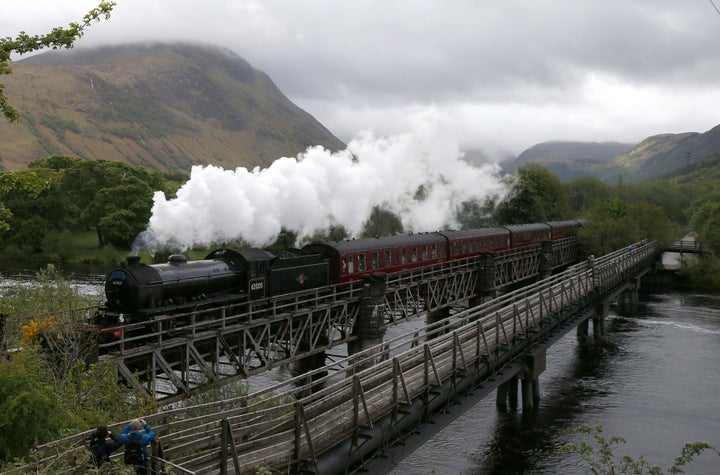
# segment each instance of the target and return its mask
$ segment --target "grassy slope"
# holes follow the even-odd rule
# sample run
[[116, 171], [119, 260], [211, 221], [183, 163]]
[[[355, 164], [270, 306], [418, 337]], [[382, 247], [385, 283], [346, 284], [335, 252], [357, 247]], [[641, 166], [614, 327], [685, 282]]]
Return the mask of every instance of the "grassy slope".
[[265, 166], [280, 156], [295, 156], [311, 145], [319, 144], [337, 151], [344, 145], [313, 118], [286, 98], [265, 74], [254, 69], [240, 58], [201, 47], [163, 45], [150, 48], [112, 49], [100, 64], [77, 64], [65, 66], [19, 62], [13, 64], [14, 73], [3, 78], [9, 99], [22, 114], [20, 124], [0, 123], [0, 163], [5, 170], [23, 169], [29, 161], [55, 154], [116, 160], [166, 171], [188, 171], [192, 164], [216, 164], [227, 168]]

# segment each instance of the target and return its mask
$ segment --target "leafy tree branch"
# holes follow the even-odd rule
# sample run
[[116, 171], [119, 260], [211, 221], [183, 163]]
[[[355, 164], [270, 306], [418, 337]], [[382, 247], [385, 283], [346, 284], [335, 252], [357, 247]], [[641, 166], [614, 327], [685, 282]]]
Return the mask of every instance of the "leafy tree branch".
[[[22, 30], [15, 38], [7, 37], [0, 39], [0, 75], [13, 73], [10, 66], [11, 54], [16, 53], [21, 55], [47, 48], [57, 49], [62, 48], [72, 48], [76, 40], [83, 36], [85, 28], [103, 18], [108, 19], [112, 10], [117, 4], [113, 1], [102, 1], [99, 5], [86, 14], [80, 23], [72, 22], [66, 27], [55, 27], [50, 33], [43, 35], [29, 35]], [[4, 85], [0, 83], [0, 109], [8, 122], [14, 122], [19, 120], [19, 113], [8, 101], [4, 93]]]

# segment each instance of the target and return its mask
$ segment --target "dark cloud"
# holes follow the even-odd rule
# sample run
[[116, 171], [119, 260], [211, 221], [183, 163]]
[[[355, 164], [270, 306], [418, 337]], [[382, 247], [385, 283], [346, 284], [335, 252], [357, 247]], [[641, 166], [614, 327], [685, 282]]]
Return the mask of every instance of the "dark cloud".
[[[720, 17], [709, 2], [666, 0], [514, 0], [492, 1], [454, 0], [410, 0], [346, 2], [331, 0], [289, 0], [198, 2], [187, 0], [121, 0], [110, 21], [94, 25], [79, 45], [146, 40], [193, 40], [226, 46], [269, 74], [284, 93], [346, 141], [365, 128], [380, 134], [397, 133], [413, 121], [413, 115], [434, 113], [444, 121], [454, 121], [463, 145], [518, 152], [543, 140], [560, 139], [638, 141], [654, 133], [708, 129], [719, 123], [720, 93], [715, 82], [720, 73]], [[96, 4], [96, 0], [32, 0], [5, 5], [0, 27], [2, 36], [11, 36], [18, 31], [39, 32], [77, 19]]]

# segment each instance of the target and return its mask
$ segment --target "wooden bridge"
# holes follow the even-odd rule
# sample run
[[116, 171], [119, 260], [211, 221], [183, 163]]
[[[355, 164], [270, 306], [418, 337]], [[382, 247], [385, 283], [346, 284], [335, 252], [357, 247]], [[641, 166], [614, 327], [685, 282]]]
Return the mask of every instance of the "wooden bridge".
[[[503, 402], [519, 379], [522, 384], [522, 408], [530, 409], [538, 395], [539, 377], [545, 366], [545, 348], [577, 326], [579, 335], [587, 334], [590, 319], [595, 336], [602, 335], [610, 299], [637, 291], [640, 277], [652, 268], [661, 248], [656, 243], [642, 242], [591, 261], [581, 262], [560, 273], [442, 319], [419, 330], [412, 331], [364, 349], [340, 361], [257, 392], [233, 399], [189, 408], [179, 408], [146, 417], [160, 436], [152, 451], [153, 466], [181, 474], [254, 473], [260, 466], [283, 473], [348, 473], [377, 462], [379, 455], [390, 456], [413, 445], [414, 433], [428, 421], [452, 410], [458, 400], [479, 398], [498, 388], [498, 404]], [[40, 468], [78, 449], [82, 434], [39, 448], [36, 464]], [[370, 313], [386, 313], [387, 296], [375, 303]]]

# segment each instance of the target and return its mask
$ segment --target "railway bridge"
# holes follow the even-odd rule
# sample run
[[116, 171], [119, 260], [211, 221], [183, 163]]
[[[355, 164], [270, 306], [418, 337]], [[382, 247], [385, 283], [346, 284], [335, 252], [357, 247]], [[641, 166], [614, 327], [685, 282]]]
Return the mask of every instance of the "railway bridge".
[[[522, 410], [531, 410], [539, 395], [539, 377], [545, 367], [545, 350], [566, 333], [575, 329], [580, 337], [604, 335], [606, 318], [612, 299], [635, 299], [641, 277], [653, 269], [663, 248], [656, 243], [643, 241], [596, 259], [583, 260], [537, 282], [488, 299], [485, 294], [503, 278], [502, 256], [453, 269], [454, 278], [436, 279], [435, 270], [409, 277], [405, 290], [380, 277], [347, 295], [319, 295], [315, 298], [337, 303], [339, 316], [364, 322], [368, 339], [345, 358], [261, 390], [231, 400], [171, 410], [146, 417], [160, 436], [152, 451], [153, 465], [181, 474], [230, 473], [253, 473], [260, 467], [287, 473], [349, 473], [359, 468], [380, 471], [420, 443], [436, 428], [459, 414], [459, 410], [495, 391], [498, 405], [513, 404], [520, 395]], [[426, 326], [383, 341], [375, 321], [409, 317], [422, 311], [441, 313]], [[41, 448], [40, 464], [50, 463], [54, 446], [67, 455], [67, 445], [81, 439], [81, 434]], [[458, 299], [462, 291], [472, 303], [465, 309], [446, 315], [437, 311]], [[319, 319], [329, 330], [334, 312], [321, 308], [305, 315]], [[333, 328], [338, 340], [363, 341], [361, 330], [352, 335]], [[272, 367], [272, 353], [256, 353], [249, 360]], [[360, 299], [356, 310], [338, 304], [343, 299]], [[291, 332], [292, 322], [279, 323], [275, 332]], [[275, 322], [267, 321], [263, 338], [269, 337]], [[311, 324], [300, 318], [300, 325], [309, 333]], [[194, 347], [199, 347], [201, 330], [197, 329]], [[203, 331], [218, 334], [214, 327]], [[533, 273], [528, 257], [528, 275]], [[318, 351], [328, 343], [318, 343]], [[204, 353], [198, 348], [196, 359]]]
[[114, 361], [118, 370], [118, 380], [133, 387], [138, 391], [167, 402], [184, 398], [205, 385], [226, 378], [245, 378], [287, 364], [293, 365], [300, 374], [325, 365], [325, 351], [345, 344], [350, 353], [356, 353], [381, 341], [386, 328], [419, 316], [427, 316], [429, 322], [446, 318], [454, 307], [479, 304], [511, 289], [546, 276], [576, 261], [576, 237], [569, 238], [437, 265], [398, 275], [377, 274], [368, 279], [348, 285], [325, 287], [264, 300], [170, 316], [107, 330], [120, 336], [117, 341], [98, 345], [98, 352]]

